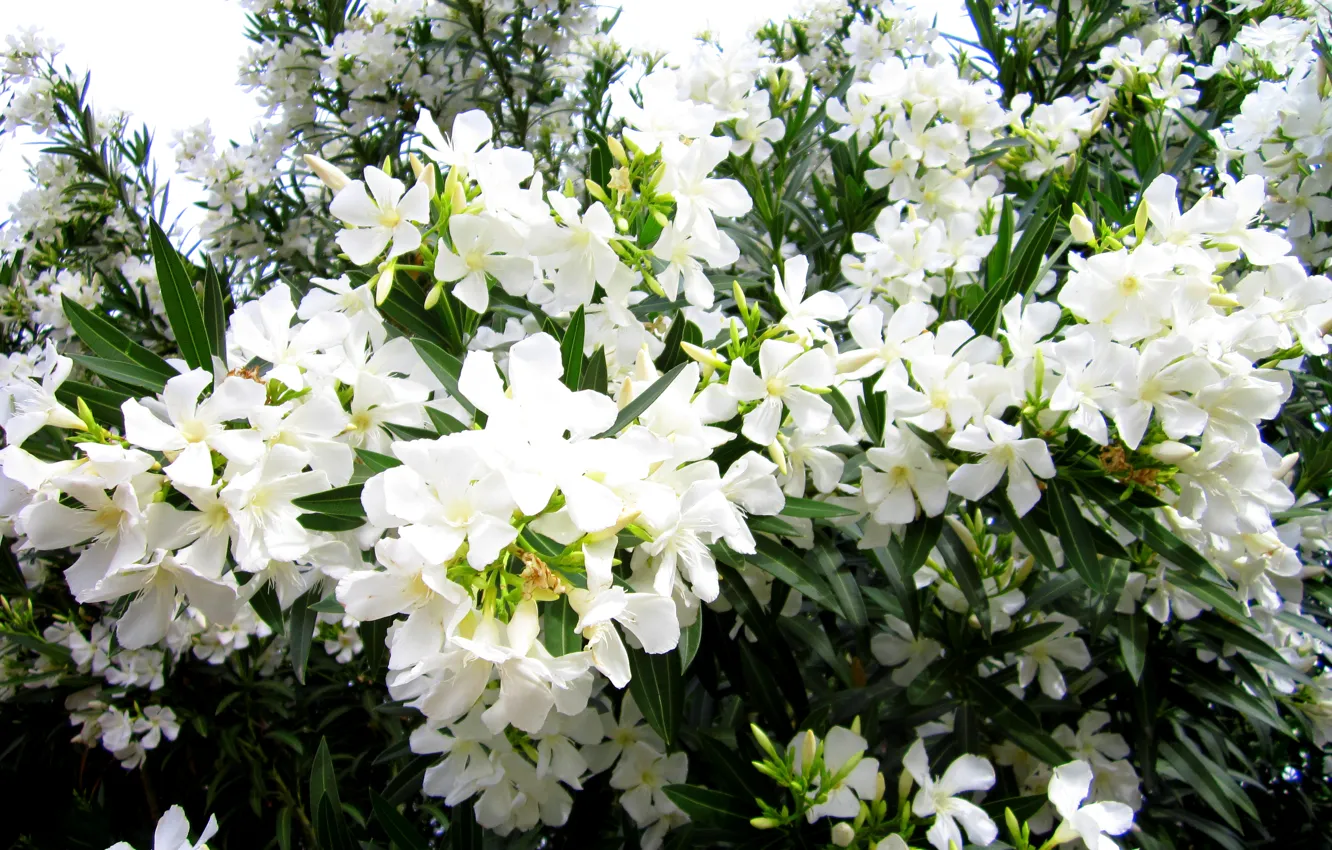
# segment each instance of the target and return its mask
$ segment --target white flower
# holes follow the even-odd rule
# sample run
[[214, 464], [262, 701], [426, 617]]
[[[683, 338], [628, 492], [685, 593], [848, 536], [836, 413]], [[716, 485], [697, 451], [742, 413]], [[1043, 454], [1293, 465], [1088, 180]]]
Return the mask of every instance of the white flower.
[[931, 775], [923, 741], [917, 739], [903, 759], [904, 766], [920, 786], [912, 804], [912, 812], [919, 817], [935, 816], [935, 820], [927, 832], [927, 837], [936, 850], [950, 850], [950, 843], [962, 848], [965, 843], [958, 825], [959, 821], [971, 842], [983, 846], [992, 843], [999, 834], [996, 825], [980, 807], [958, 795], [964, 792], [989, 790], [996, 782], [993, 767], [986, 759], [973, 755], [964, 755], [955, 760], [937, 782]]
[[1054, 768], [1048, 788], [1048, 795], [1062, 819], [1052, 838], [1054, 844], [1062, 844], [1081, 839], [1089, 850], [1118, 850], [1118, 844], [1107, 836], [1125, 834], [1133, 825], [1133, 809], [1120, 802], [1101, 802], [1082, 805], [1090, 793], [1093, 777], [1092, 767], [1086, 761], [1076, 761]]
[[781, 423], [783, 404], [790, 410], [798, 428], [810, 431], [820, 430], [831, 420], [832, 409], [828, 402], [804, 387], [824, 388], [831, 384], [834, 376], [832, 360], [820, 349], [806, 351], [798, 344], [768, 339], [759, 350], [760, 377], [744, 360], [733, 363], [727, 386], [739, 401], [760, 401], [759, 406], [744, 415], [742, 434], [755, 443], [766, 446], [773, 442]]
[[907, 623], [890, 615], [884, 619], [889, 631], [876, 633], [871, 640], [871, 651], [877, 661], [886, 666], [895, 667], [890, 678], [898, 687], [906, 687], [931, 664], [943, 656], [943, 645], [931, 638], [915, 635]]
[[[823, 817], [853, 818], [859, 810], [861, 801], [872, 801], [877, 790], [878, 760], [864, 757], [869, 744], [863, 737], [847, 728], [834, 726], [828, 732], [823, 741], [822, 759], [828, 771], [834, 775], [840, 772], [854, 759], [860, 758], [846, 775], [830, 789], [815, 785], [821, 795], [825, 790], [829, 796], [824, 803], [811, 807], [807, 814], [807, 820], [811, 823]], [[803, 771], [806, 754], [800, 742], [812, 735], [808, 732], [798, 734], [792, 744], [796, 754], [795, 767], [797, 772]]]
[[1053, 614], [1046, 621], [1062, 623], [1060, 629], [1037, 642], [1024, 647], [1018, 659], [1018, 685], [1025, 689], [1038, 675], [1042, 692], [1051, 699], [1060, 700], [1066, 695], [1066, 686], [1063, 676], [1055, 662], [1059, 662], [1082, 671], [1091, 665], [1091, 656], [1083, 640], [1070, 635], [1077, 629], [1077, 622], [1062, 615]]
[[449, 219], [449, 234], [454, 246], [451, 252], [441, 243], [434, 267], [434, 276], [440, 281], [455, 282], [452, 295], [476, 313], [485, 313], [489, 304], [487, 275], [495, 276], [507, 293], [516, 297], [525, 296], [531, 289], [536, 279], [535, 268], [531, 260], [521, 255], [518, 237], [506, 224], [487, 216], [455, 215]]
[[876, 522], [887, 524], [903, 524], [911, 522], [922, 508], [926, 516], [936, 516], [944, 511], [949, 493], [949, 482], [945, 466], [912, 431], [887, 424], [884, 429], [884, 446], [867, 449], [866, 458], [875, 469], [862, 469], [862, 492]]
[[625, 750], [609, 780], [612, 787], [623, 792], [620, 798], [621, 804], [640, 827], [646, 826], [665, 814], [678, 811], [664, 792], [665, 786], [685, 782], [687, 774], [687, 756], [681, 752], [665, 755], [642, 742], [634, 744]]
[[741, 183], [733, 179], [717, 179], [709, 176], [719, 163], [729, 155], [731, 142], [727, 137], [708, 136], [696, 139], [688, 146], [678, 143], [668, 144], [663, 147], [663, 160], [666, 166], [658, 191], [671, 195], [676, 203], [675, 225], [683, 231], [697, 235], [705, 242], [716, 244], [720, 241], [713, 215], [733, 218], [742, 216], [750, 210], [752, 202]]
[[416, 128], [428, 144], [422, 144], [422, 151], [439, 164], [470, 171], [478, 153], [485, 151], [493, 136], [493, 126], [483, 111], [476, 109], [461, 113], [455, 116], [450, 139], [443, 135], [428, 109], [421, 108]]
[[1054, 478], [1055, 469], [1045, 442], [1037, 438], [1023, 439], [1021, 425], [1010, 426], [991, 416], [985, 416], [985, 431], [975, 425], [969, 425], [950, 440], [948, 446], [960, 450], [985, 455], [979, 462], [964, 464], [949, 477], [949, 490], [973, 501], [978, 500], [995, 488], [1006, 472], [1008, 476], [1007, 494], [1018, 516], [1024, 516], [1040, 500], [1040, 490], [1034, 477]]
[[[211, 816], [196, 842], [191, 843], [188, 837], [189, 824], [183, 809], [179, 805], [171, 807], [161, 818], [155, 830], [153, 850], [208, 850], [205, 842], [218, 832], [218, 825], [215, 817]], [[108, 850], [135, 850], [132, 846], [123, 841], [111, 846]]]
[[329, 489], [329, 479], [323, 472], [303, 471], [309, 461], [309, 454], [291, 446], [277, 445], [272, 448], [254, 468], [233, 478], [220, 492], [220, 498], [237, 525], [237, 537], [233, 542], [233, 552], [242, 569], [256, 571], [263, 569], [270, 560], [288, 561], [303, 557], [310, 548], [311, 534], [296, 520], [303, 511], [291, 503], [295, 499]]
[[652, 248], [653, 255], [669, 264], [656, 277], [669, 300], [676, 300], [682, 283], [686, 299], [690, 304], [707, 309], [713, 307], [715, 296], [713, 284], [706, 276], [703, 263], [710, 267], [728, 266], [739, 258], [739, 249], [731, 238], [719, 232], [717, 243], [711, 243], [677, 227], [669, 222]]
[[618, 623], [635, 636], [647, 654], [660, 654], [674, 650], [678, 644], [680, 632], [675, 603], [670, 597], [651, 593], [630, 593], [619, 587], [605, 587], [593, 590], [572, 589], [569, 593], [569, 604], [580, 615], [575, 630], [589, 640], [587, 649], [591, 653], [593, 664], [607, 676], [616, 688], [624, 688], [630, 680], [628, 656], [622, 641], [613, 623]]
[[775, 293], [778, 302], [785, 312], [780, 324], [804, 340], [809, 340], [823, 331], [825, 323], [839, 321], [847, 317], [847, 307], [841, 298], [829, 291], [817, 292], [806, 298], [808, 260], [803, 256], [796, 256], [785, 260], [784, 274], [774, 267]]
[[199, 369], [169, 379], [163, 392], [161, 406], [168, 417], [166, 423], [138, 400], [128, 399], [122, 405], [126, 438], [133, 444], [150, 450], [173, 453], [174, 459], [163, 471], [174, 484], [207, 489], [213, 482], [212, 449], [244, 468], [257, 462], [264, 451], [260, 435], [252, 429], [227, 429], [225, 423], [234, 420], [247, 420], [264, 406], [266, 391], [264, 385], [246, 378], [230, 377], [224, 379], [207, 399], [200, 403], [199, 396], [215, 379], [206, 371]]
[[[421, 245], [421, 235], [414, 223], [428, 223], [430, 215], [431, 189], [425, 181], [418, 182], [408, 192], [402, 182], [373, 166], [368, 166], [364, 173], [365, 181], [353, 181], [337, 193], [329, 208], [331, 215], [352, 226], [339, 232], [336, 242], [358, 266], [373, 262], [390, 244], [389, 259], [414, 251]], [[367, 183], [373, 198], [366, 190]]]
[[34, 366], [33, 373], [41, 375], [40, 384], [30, 378], [0, 383], [0, 427], [4, 428], [7, 445], [18, 446], [46, 425], [81, 430], [86, 427], [80, 418], [55, 399], [55, 392], [69, 375], [73, 364], [69, 358], [57, 354], [54, 342], [48, 340], [40, 364]]

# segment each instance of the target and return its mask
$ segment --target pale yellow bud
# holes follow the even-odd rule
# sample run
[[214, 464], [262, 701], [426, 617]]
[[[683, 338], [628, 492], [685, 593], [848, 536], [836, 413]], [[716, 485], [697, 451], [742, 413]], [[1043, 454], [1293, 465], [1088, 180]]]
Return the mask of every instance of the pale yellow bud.
[[848, 847], [855, 839], [855, 830], [848, 824], [844, 822], [839, 822], [832, 827], [831, 834], [831, 842], [838, 847]]
[[1091, 222], [1086, 216], [1080, 213], [1075, 213], [1069, 221], [1069, 226], [1072, 237], [1075, 244], [1088, 244], [1095, 241], [1095, 233]]
[[814, 762], [817, 756], [817, 751], [818, 741], [812, 730], [807, 730], [801, 741], [801, 764], [807, 768]]
[[308, 154], [304, 156], [305, 163], [309, 166], [314, 174], [331, 190], [336, 193], [351, 183], [351, 178], [334, 165], [319, 157]]
[[422, 162], [415, 154], [409, 154], [409, 161], [415, 177], [418, 181], [426, 184], [432, 196], [436, 195], [436, 174], [435, 169], [431, 166]]
[[1195, 453], [1194, 449], [1183, 443], [1168, 440], [1150, 447], [1149, 452], [1153, 458], [1162, 463], [1176, 465], [1190, 457]]
[[755, 829], [764, 830], [778, 827], [780, 823], [772, 818], [762, 817], [754, 817], [750, 822]]
[[607, 145], [613, 157], [623, 166], [629, 165], [629, 158], [624, 147], [617, 137], [607, 137]]

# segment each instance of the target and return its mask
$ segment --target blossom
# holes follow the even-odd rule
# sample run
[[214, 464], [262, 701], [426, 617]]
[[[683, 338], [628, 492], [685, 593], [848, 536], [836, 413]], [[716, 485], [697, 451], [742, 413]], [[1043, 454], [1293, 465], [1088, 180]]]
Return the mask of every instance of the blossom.
[[429, 110], [422, 108], [415, 128], [427, 143], [421, 146], [427, 156], [440, 164], [466, 171], [471, 169], [477, 158], [478, 152], [485, 152], [493, 136], [493, 127], [489, 119], [483, 111], [474, 109], [455, 115], [451, 137], [444, 137]]
[[1018, 516], [1024, 516], [1040, 500], [1040, 490], [1035, 477], [1050, 478], [1055, 477], [1055, 468], [1045, 442], [1037, 438], [1022, 438], [1022, 427], [1017, 425], [1010, 426], [991, 416], [985, 416], [985, 430], [971, 424], [953, 436], [948, 445], [958, 450], [985, 455], [979, 462], [965, 464], [952, 473], [948, 482], [951, 491], [973, 501], [978, 500], [995, 488], [1006, 472], [1008, 477], [1007, 494]]
[[1108, 835], [1118, 835], [1128, 831], [1133, 825], [1133, 809], [1120, 802], [1099, 802], [1082, 805], [1090, 793], [1094, 773], [1086, 761], [1075, 761], [1054, 768], [1047, 793], [1062, 820], [1051, 839], [1057, 845], [1081, 839], [1090, 850], [1117, 850], [1118, 846]]
[[[178, 804], [170, 808], [160, 819], [155, 830], [153, 850], [207, 850], [206, 841], [218, 833], [217, 817], [211, 816], [196, 842], [191, 843], [188, 838], [189, 824], [184, 811]], [[124, 842], [118, 842], [107, 850], [135, 850], [132, 846]]]
[[485, 216], [455, 215], [449, 219], [449, 230], [453, 251], [442, 250], [437, 254], [433, 275], [441, 281], [454, 282], [453, 295], [476, 313], [485, 313], [489, 303], [487, 276], [495, 277], [507, 293], [514, 296], [525, 296], [535, 282], [535, 270], [532, 262], [517, 251], [519, 240], [506, 224]]
[[785, 312], [780, 324], [805, 340], [810, 339], [822, 330], [825, 323], [840, 321], [848, 316], [845, 303], [830, 291], [820, 291], [806, 297], [808, 260], [801, 255], [786, 260], [783, 274], [774, 269], [775, 296]]
[[133, 444], [152, 450], [172, 453], [176, 457], [163, 471], [173, 482], [188, 487], [205, 488], [212, 484], [214, 472], [211, 450], [215, 450], [231, 461], [247, 468], [258, 461], [263, 449], [260, 434], [252, 429], [226, 429], [225, 422], [236, 420], [247, 420], [264, 406], [266, 392], [263, 384], [243, 378], [229, 377], [221, 381], [214, 392], [200, 404], [199, 398], [204, 389], [213, 384], [213, 376], [203, 370], [194, 370], [168, 380], [161, 400], [169, 425], [137, 400], [129, 399], [122, 404], [127, 439]]
[[759, 406], [745, 414], [741, 433], [753, 442], [765, 446], [773, 442], [781, 423], [783, 406], [789, 409], [799, 428], [806, 430], [819, 430], [831, 420], [832, 410], [829, 403], [805, 387], [824, 388], [833, 382], [833, 364], [822, 350], [806, 351], [798, 344], [774, 340], [764, 341], [759, 352], [760, 374], [755, 374], [754, 369], [742, 360], [733, 364], [727, 384], [732, 393], [739, 401], [760, 401]]
[[389, 259], [417, 250], [421, 243], [420, 232], [414, 223], [428, 223], [430, 212], [430, 186], [422, 180], [407, 191], [402, 182], [373, 166], [368, 166], [364, 173], [364, 181], [353, 181], [337, 193], [329, 209], [332, 215], [351, 226], [338, 232], [337, 243], [357, 266], [369, 264], [389, 246]]
[[994, 769], [988, 761], [976, 755], [964, 755], [956, 759], [936, 782], [931, 774], [923, 741], [917, 738], [903, 759], [903, 765], [920, 787], [913, 800], [912, 811], [918, 817], [934, 816], [935, 820], [927, 832], [927, 838], [937, 850], [949, 850], [954, 842], [958, 848], [964, 846], [959, 821], [972, 844], [987, 845], [994, 841], [998, 833], [997, 827], [981, 808], [957, 795], [964, 792], [989, 790], [995, 783]]

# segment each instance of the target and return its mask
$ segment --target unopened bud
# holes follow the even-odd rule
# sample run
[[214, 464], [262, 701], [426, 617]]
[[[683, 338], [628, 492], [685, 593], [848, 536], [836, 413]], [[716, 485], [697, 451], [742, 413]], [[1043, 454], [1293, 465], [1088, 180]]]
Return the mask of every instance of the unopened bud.
[[426, 184], [432, 197], [436, 194], [436, 173], [434, 167], [424, 163], [414, 154], [409, 154], [409, 161], [415, 177], [418, 181]]
[[748, 304], [743, 289], [737, 280], [733, 280], [732, 293], [738, 309], [742, 316], [747, 318], [748, 314]]
[[882, 773], [878, 773], [875, 777], [875, 788], [872, 802], [876, 803], [882, 800], [886, 790], [886, 781]]
[[304, 156], [305, 163], [309, 166], [314, 174], [331, 190], [336, 193], [353, 181], [348, 176], [333, 164], [319, 157], [308, 154]]
[[724, 367], [728, 364], [725, 359], [717, 354], [715, 350], [705, 349], [697, 345], [687, 342], [681, 342], [681, 347], [685, 354], [700, 364], [714, 368]]
[[755, 724], [751, 724], [751, 732], [761, 749], [770, 757], [775, 760], [780, 760], [773, 745], [762, 729]]
[[1146, 228], [1149, 220], [1147, 203], [1144, 200], [1139, 206], [1135, 215], [1134, 228], [1135, 236], [1138, 244], [1141, 244], [1146, 232]]
[[781, 825], [779, 822], [771, 818], [765, 817], [756, 817], [750, 820], [750, 825], [759, 830], [773, 829]]
[[904, 768], [899, 776], [898, 795], [898, 800], [902, 801], [906, 800], [913, 786], [914, 782], [913, 778], [909, 771]]
[[390, 263], [380, 271], [377, 281], [375, 283], [375, 296], [377, 305], [382, 305], [385, 301], [391, 292], [395, 275], [395, 268], [394, 264]]
[[436, 282], [427, 295], [424, 304], [425, 309], [430, 310], [436, 306], [442, 294], [442, 290], [443, 286], [442, 282]]
[[1284, 456], [1278, 468], [1273, 474], [1274, 479], [1282, 479], [1292, 472], [1300, 457], [1298, 451]]
[[610, 199], [602, 188], [599, 183], [591, 179], [586, 179], [585, 184], [589, 194], [594, 198], [605, 203], [610, 203]]
[[1195, 450], [1187, 445], [1176, 441], [1167, 440], [1152, 446], [1148, 451], [1154, 459], [1162, 463], [1176, 465], [1195, 454]]
[[1091, 221], [1079, 210], [1070, 218], [1069, 227], [1073, 240], [1077, 244], [1089, 244], [1095, 242], [1095, 233]]
[[629, 165], [629, 158], [624, 147], [617, 137], [609, 136], [606, 140], [609, 149], [613, 157], [623, 166]]
[[1013, 586], [1020, 587], [1026, 580], [1029, 576], [1035, 564], [1035, 557], [1029, 554], [1018, 566], [1015, 575]]
[[1011, 808], [1006, 807], [1004, 812], [1005, 822], [1011, 836], [1017, 841], [1021, 836], [1021, 830], [1017, 819]]
[[831, 842], [838, 847], [848, 847], [855, 839], [855, 830], [848, 824], [844, 822], [839, 822], [832, 827], [831, 834]]
[[957, 535], [972, 556], [976, 556], [981, 553], [969, 529], [958, 519], [954, 515], [945, 516], [945, 521]]
[[615, 224], [618, 231], [622, 233], [627, 233], [629, 229], [629, 222], [623, 216], [617, 216], [615, 220]]
[[784, 476], [788, 474], [789, 469], [784, 451], [778, 442], [776, 441], [768, 445], [768, 452], [774, 463], [777, 466], [779, 474]]
[[817, 756], [817, 751], [818, 741], [812, 730], [807, 730], [801, 740], [801, 763], [803, 767], [807, 769], [815, 760]]
[[393, 173], [391, 156], [387, 155], [386, 156], [381, 165], [381, 170], [391, 177]]
[[652, 292], [660, 297], [667, 298], [666, 294], [663, 288], [657, 279], [649, 272], [645, 270], [642, 273], [644, 280]]
[[1240, 301], [1231, 293], [1218, 289], [1209, 296], [1208, 303], [1211, 306], [1224, 309], [1233, 309], [1241, 306]]

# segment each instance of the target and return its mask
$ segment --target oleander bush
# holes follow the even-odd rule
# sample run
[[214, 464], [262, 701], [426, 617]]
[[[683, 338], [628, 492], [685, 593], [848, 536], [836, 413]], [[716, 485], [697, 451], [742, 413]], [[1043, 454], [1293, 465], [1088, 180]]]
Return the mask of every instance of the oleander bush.
[[[653, 56], [615, 40], [614, 15], [579, 0], [248, 0], [250, 48], [240, 78], [266, 108], [248, 141], [219, 143], [205, 124], [173, 138], [179, 173], [158, 175], [151, 129], [95, 107], [97, 89], [36, 32], [9, 35], [0, 82], [0, 138], [41, 137], [25, 191], [0, 229], [0, 533], [0, 750], [4, 845], [25, 848], [691, 848], [1328, 848], [1332, 810], [1332, 584], [1328, 583], [1332, 316], [1332, 104], [1324, 6], [1295, 0], [966, 2], [974, 33], [940, 32], [927, 5], [819, 0], [732, 43], [703, 37], [682, 57]], [[202, 200], [183, 218], [168, 189], [188, 181]]]

